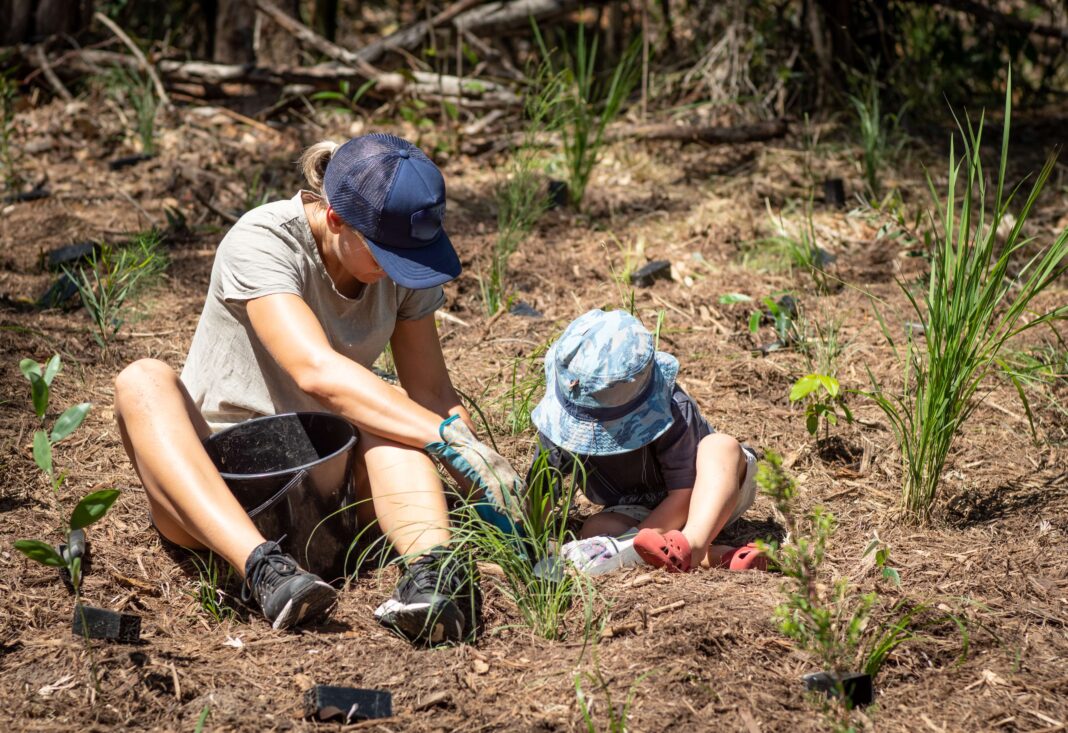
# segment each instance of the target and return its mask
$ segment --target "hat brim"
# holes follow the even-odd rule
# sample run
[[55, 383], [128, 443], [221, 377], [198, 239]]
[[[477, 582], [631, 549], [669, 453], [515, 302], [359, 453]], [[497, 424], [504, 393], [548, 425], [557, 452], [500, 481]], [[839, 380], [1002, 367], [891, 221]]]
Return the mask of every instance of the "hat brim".
[[442, 230], [438, 237], [423, 247], [413, 248], [393, 247], [376, 243], [365, 237], [364, 238], [379, 265], [394, 282], [403, 287], [413, 289], [426, 289], [435, 287], [458, 277], [462, 270], [462, 266], [447, 234]]
[[575, 417], [565, 410], [556, 396], [556, 369], [552, 348], [546, 355], [546, 394], [531, 414], [532, 421], [541, 433], [555, 444], [573, 453], [588, 455], [612, 455], [639, 449], [661, 436], [673, 424], [672, 394], [679, 367], [678, 360], [664, 352], [656, 352], [653, 373], [654, 384], [650, 398], [635, 410], [621, 418], [610, 420], [583, 420]]

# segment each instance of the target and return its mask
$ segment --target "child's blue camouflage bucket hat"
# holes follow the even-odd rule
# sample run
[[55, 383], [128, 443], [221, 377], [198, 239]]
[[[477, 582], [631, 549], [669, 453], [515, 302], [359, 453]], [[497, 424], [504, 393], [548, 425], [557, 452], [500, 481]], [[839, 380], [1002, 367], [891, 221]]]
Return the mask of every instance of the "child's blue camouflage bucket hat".
[[542, 434], [554, 443], [573, 453], [591, 455], [610, 455], [634, 450], [648, 444], [664, 433], [673, 422], [671, 397], [679, 366], [677, 360], [669, 354], [655, 351], [652, 336], [635, 317], [622, 310], [607, 312], [598, 309], [587, 312], [573, 321], [549, 350], [545, 357], [546, 394], [532, 413], [532, 420]]

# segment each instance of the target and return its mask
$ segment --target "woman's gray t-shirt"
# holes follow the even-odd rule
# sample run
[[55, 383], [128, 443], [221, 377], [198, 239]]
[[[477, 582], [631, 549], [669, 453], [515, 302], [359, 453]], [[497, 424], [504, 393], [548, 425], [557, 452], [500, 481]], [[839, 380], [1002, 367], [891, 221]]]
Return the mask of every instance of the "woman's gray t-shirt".
[[247, 301], [271, 294], [288, 293], [301, 297], [317, 317], [333, 349], [368, 368], [384, 350], [398, 320], [416, 320], [435, 312], [444, 302], [442, 287], [411, 291], [386, 278], [365, 286], [359, 296], [351, 299], [339, 293], [326, 271], [305, 214], [303, 202], [314, 195], [303, 191], [290, 199], [266, 204], [246, 213], [221, 241], [216, 254], [207, 298], [181, 377], [194, 402], [213, 430], [260, 415], [307, 410], [321, 410], [325, 407], [299, 388], [293, 379], [277, 364], [253, 331], [246, 310]]

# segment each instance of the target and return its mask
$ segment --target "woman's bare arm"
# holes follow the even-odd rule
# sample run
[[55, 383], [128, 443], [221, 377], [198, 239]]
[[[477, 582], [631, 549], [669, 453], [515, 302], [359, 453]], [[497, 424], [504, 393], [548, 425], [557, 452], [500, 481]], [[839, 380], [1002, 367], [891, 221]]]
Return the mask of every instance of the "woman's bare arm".
[[298, 296], [291, 294], [276, 294], [249, 300], [247, 310], [253, 330], [275, 360], [294, 380], [300, 388], [332, 411], [343, 416], [365, 431], [408, 445], [420, 448], [439, 439], [438, 428], [442, 418], [432, 410], [401, 394], [358, 363], [336, 352], [330, 344], [318, 320], [307, 304]]
[[443, 418], [457, 413], [474, 433], [474, 426], [450, 379], [442, 351], [433, 313], [420, 319], [397, 321], [391, 341], [393, 357], [401, 384], [411, 399]]

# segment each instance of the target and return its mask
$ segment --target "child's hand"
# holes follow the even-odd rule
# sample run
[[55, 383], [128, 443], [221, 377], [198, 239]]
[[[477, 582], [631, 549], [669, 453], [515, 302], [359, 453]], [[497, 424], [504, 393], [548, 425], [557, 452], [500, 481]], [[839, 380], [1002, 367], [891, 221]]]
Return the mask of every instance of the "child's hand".
[[424, 450], [468, 480], [483, 493], [485, 499], [476, 505], [476, 510], [482, 519], [510, 534], [522, 534], [526, 488], [525, 483], [508, 461], [491, 448], [477, 439], [458, 415], [453, 415], [440, 424], [439, 431], [442, 441], [428, 444]]

